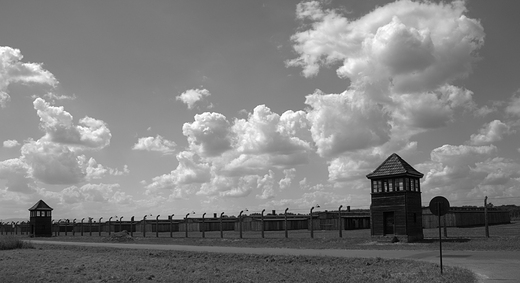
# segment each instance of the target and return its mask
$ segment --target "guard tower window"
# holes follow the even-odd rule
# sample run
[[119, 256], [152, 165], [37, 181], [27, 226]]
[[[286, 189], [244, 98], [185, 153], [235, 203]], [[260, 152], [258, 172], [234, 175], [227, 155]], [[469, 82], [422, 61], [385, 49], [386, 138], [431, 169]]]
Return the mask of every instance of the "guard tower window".
[[389, 191], [393, 191], [391, 192], [395, 191], [394, 186], [394, 182], [393, 182], [394, 180], [393, 179], [389, 179], [388, 182], [389, 187]]
[[397, 189], [398, 191], [403, 190], [404, 190], [404, 187], [403, 178], [398, 178], [400, 179], [396, 179], [398, 180], [398, 184]]

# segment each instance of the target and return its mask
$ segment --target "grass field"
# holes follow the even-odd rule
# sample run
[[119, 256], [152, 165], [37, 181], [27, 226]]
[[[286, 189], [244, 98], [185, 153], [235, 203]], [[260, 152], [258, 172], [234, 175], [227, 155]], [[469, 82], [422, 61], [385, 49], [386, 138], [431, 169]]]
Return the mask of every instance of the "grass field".
[[35, 245], [35, 249], [28, 249], [1, 251], [0, 264], [1, 283], [20, 282], [227, 282], [383, 282], [387, 283], [398, 282], [476, 282], [475, 274], [465, 269], [446, 266], [442, 276], [436, 264], [406, 260], [386, 260], [378, 258], [364, 259], [351, 259], [324, 257], [284, 256], [227, 254], [168, 251], [155, 251], [44, 245]]
[[[229, 254], [164, 251], [125, 250], [117, 249], [34, 245], [35, 249], [21, 249], [0, 251], [0, 272], [3, 276], [1, 282], [141, 282], [145, 281], [170, 282], [386, 282], [476, 282], [474, 275], [468, 270], [448, 267], [442, 277], [438, 271], [438, 266], [434, 264], [402, 260], [328, 258], [296, 256], [241, 255]], [[417, 243], [391, 243], [389, 238], [371, 238], [369, 230], [343, 231], [343, 238], [338, 238], [338, 231], [315, 231], [315, 236], [312, 240], [308, 231], [289, 231], [289, 238], [285, 238], [284, 231], [266, 232], [263, 240], [259, 232], [244, 232], [241, 240], [238, 232], [225, 232], [222, 240], [219, 232], [206, 232], [206, 238], [202, 238], [200, 232], [189, 232], [189, 238], [185, 238], [185, 232], [174, 233], [171, 239], [169, 233], [147, 233], [146, 238], [142, 238], [142, 233], [136, 233], [127, 243], [175, 244], [250, 247], [308, 248], [313, 249], [401, 249], [434, 250], [438, 249], [438, 229], [424, 229], [425, 240]], [[511, 224], [490, 226], [490, 238], [484, 238], [484, 227], [464, 228], [448, 228], [448, 238], [443, 239], [443, 250], [503, 250], [516, 251], [520, 250], [520, 221], [515, 221]], [[96, 232], [91, 236], [85, 232], [84, 236], [61, 233], [59, 237], [41, 238], [46, 240], [100, 242], [113, 240], [104, 232], [100, 238]], [[10, 236], [0, 236], [0, 241]], [[29, 239], [25, 234], [21, 239]]]
[[[224, 233], [224, 238], [220, 239], [220, 232], [206, 232], [206, 238], [202, 238], [200, 232], [189, 232], [189, 238], [185, 238], [185, 232], [175, 232], [172, 239], [169, 233], [160, 233], [158, 238], [155, 233], [147, 233], [146, 238], [142, 238], [142, 233], [135, 233], [132, 242], [158, 244], [173, 244], [223, 246], [256, 247], [302, 248], [317, 249], [409, 249], [434, 250], [438, 249], [438, 229], [424, 229], [425, 240], [414, 243], [391, 243], [389, 238], [371, 238], [369, 229], [343, 231], [343, 238], [339, 238], [338, 231], [315, 231], [313, 240], [307, 230], [289, 231], [289, 238], [285, 238], [284, 231], [269, 231], [264, 234], [266, 238], [262, 239], [260, 232], [244, 232], [241, 240], [238, 232], [230, 231]], [[443, 249], [450, 250], [497, 250], [520, 251], [520, 221], [515, 221], [509, 224], [490, 226], [490, 238], [485, 238], [484, 227], [462, 228], [448, 228], [448, 238], [443, 238]], [[43, 238], [50, 240], [96, 242], [105, 241], [108, 234], [103, 232], [100, 238], [96, 232], [91, 236], [85, 232], [83, 237], [78, 234], [73, 236], [69, 232], [67, 237], [62, 232], [59, 237]]]

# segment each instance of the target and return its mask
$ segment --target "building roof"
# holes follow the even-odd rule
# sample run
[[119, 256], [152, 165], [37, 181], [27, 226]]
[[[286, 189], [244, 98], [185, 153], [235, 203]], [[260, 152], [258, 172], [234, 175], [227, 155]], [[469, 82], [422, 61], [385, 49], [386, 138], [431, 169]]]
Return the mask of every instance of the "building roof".
[[54, 210], [51, 207], [46, 204], [43, 200], [39, 200], [37, 203], [30, 208], [29, 207], [29, 211], [39, 210], [50, 210], [48, 211]]
[[379, 167], [369, 174], [365, 176], [370, 179], [374, 178], [392, 176], [398, 175], [418, 177], [418, 178], [422, 178], [424, 175], [415, 169], [397, 154], [394, 153], [388, 157]]

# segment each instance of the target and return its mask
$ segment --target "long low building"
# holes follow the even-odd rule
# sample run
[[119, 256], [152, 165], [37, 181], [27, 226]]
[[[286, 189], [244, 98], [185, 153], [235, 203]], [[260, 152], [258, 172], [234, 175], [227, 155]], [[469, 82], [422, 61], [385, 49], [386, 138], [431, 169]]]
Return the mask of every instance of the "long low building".
[[[447, 227], [464, 227], [481, 226], [485, 225], [485, 221], [484, 208], [470, 207], [452, 207], [447, 214], [441, 217], [441, 223], [443, 226], [445, 221]], [[510, 214], [508, 211], [489, 208], [488, 211], [488, 225], [507, 224], [511, 222]], [[438, 228], [438, 216], [432, 214], [429, 208], [423, 208], [422, 215], [423, 228]]]

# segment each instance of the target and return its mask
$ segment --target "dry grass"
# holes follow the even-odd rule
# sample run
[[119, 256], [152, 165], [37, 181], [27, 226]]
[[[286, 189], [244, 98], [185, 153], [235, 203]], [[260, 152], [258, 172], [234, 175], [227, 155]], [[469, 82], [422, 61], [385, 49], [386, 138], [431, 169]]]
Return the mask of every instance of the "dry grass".
[[37, 249], [29, 250], [5, 251], [0, 258], [0, 270], [2, 270], [2, 282], [143, 282], [147, 281], [162, 282], [386, 282], [477, 282], [473, 273], [465, 269], [445, 266], [444, 274], [440, 275], [437, 264], [403, 260], [386, 260], [378, 258], [366, 259], [352, 259], [325, 257], [283, 256], [227, 254], [168, 251], [155, 251], [42, 245], [36, 245]]
[[0, 250], [24, 249], [29, 249], [34, 248], [32, 244], [29, 242], [23, 241], [20, 237], [7, 235], [9, 236], [1, 236], [0, 239]]

